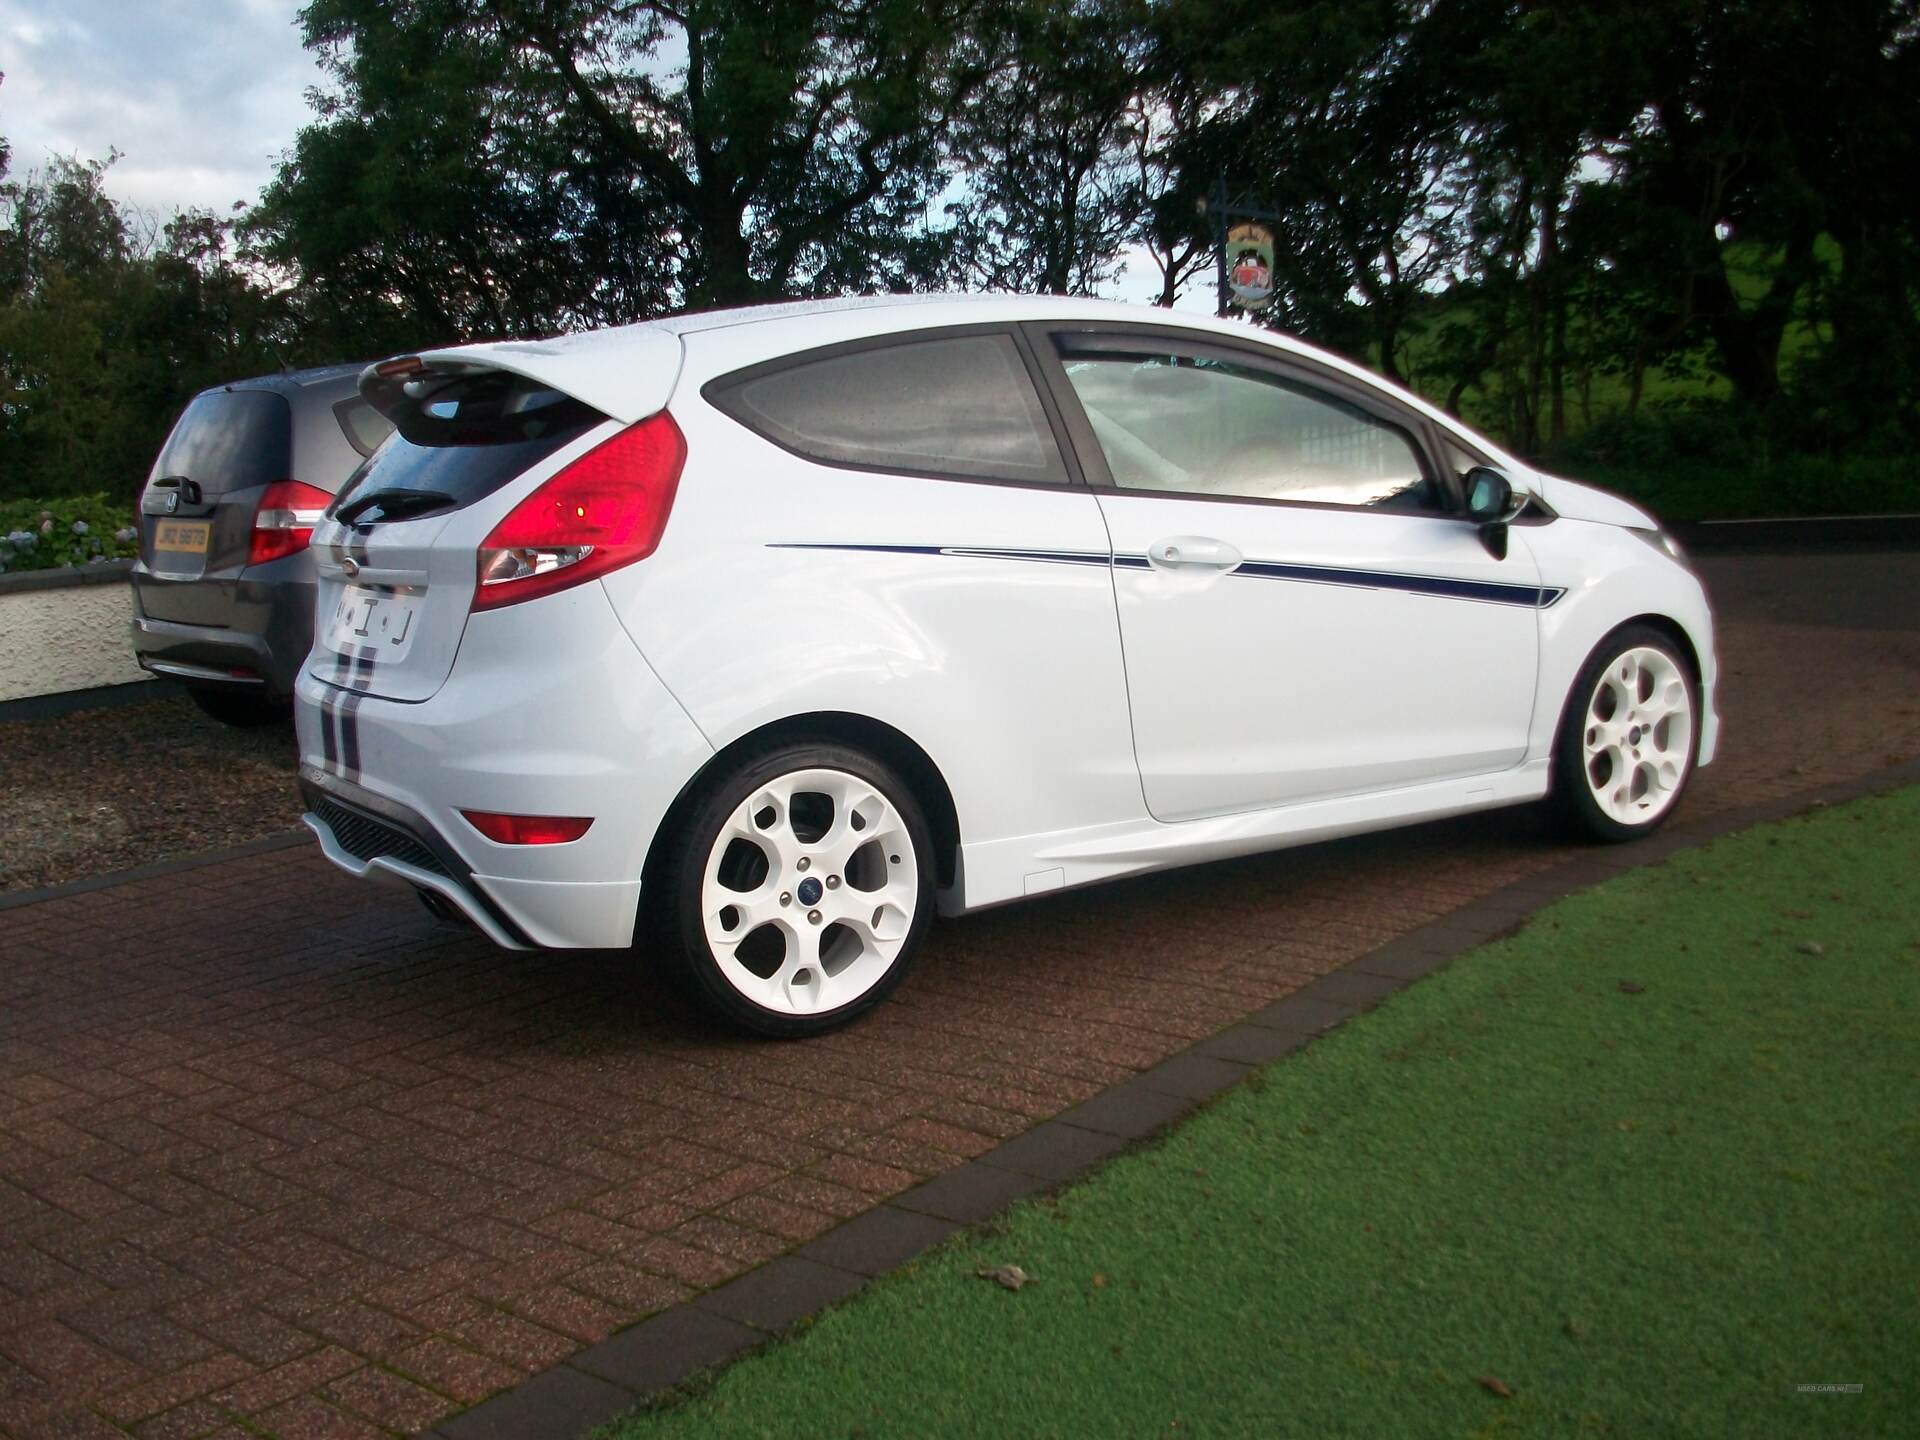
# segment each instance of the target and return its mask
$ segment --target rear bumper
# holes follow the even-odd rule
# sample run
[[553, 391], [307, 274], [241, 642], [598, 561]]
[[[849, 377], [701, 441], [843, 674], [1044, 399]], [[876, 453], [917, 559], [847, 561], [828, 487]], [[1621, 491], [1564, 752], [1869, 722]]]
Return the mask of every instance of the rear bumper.
[[[351, 874], [428, 889], [457, 906], [496, 942], [510, 947], [619, 948], [632, 943], [646, 858], [668, 808], [711, 756], [711, 749], [626, 636], [597, 585], [470, 617], [451, 673], [430, 698], [410, 703], [349, 691], [303, 671], [294, 688], [307, 818], [329, 859]], [[508, 845], [488, 840], [464, 818], [462, 809], [525, 815], [591, 816], [594, 824], [581, 839], [560, 845]], [[398, 831], [361, 833], [354, 817]]]
[[332, 776], [303, 767], [299, 785], [309, 810], [301, 818], [318, 840], [326, 859], [354, 876], [432, 893], [446, 900], [500, 947], [521, 950], [534, 948], [520, 927], [475, 885], [470, 869], [425, 820], [402, 807]]
[[292, 676], [284, 676], [282, 686], [276, 687], [271, 677], [275, 659], [264, 638], [215, 629], [135, 617], [132, 626], [136, 663], [153, 674], [190, 683], [262, 689], [284, 696]]
[[[309, 573], [305, 578], [171, 581], [136, 568], [132, 577], [135, 603], [132, 638], [136, 661], [146, 670], [190, 683], [262, 689], [277, 699], [290, 698], [300, 666], [311, 646], [315, 587]], [[174, 610], [179, 588], [193, 586], [212, 592], [190, 608], [197, 614], [205, 610], [230, 624], [159, 618], [150, 610]]]

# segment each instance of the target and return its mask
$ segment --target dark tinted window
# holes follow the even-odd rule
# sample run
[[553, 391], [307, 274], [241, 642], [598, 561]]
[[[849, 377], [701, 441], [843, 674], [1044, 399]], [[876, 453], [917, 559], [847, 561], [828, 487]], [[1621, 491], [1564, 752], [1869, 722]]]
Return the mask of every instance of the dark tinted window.
[[217, 391], [203, 394], [191, 402], [174, 426], [151, 472], [150, 478], [182, 476], [192, 480], [209, 494], [249, 488], [291, 478], [292, 411], [284, 397], [270, 391]]
[[1116, 485], [1130, 489], [1411, 510], [1441, 510], [1444, 502], [1426, 474], [1413, 440], [1404, 432], [1338, 397], [1250, 367], [1190, 356], [1099, 354], [1063, 355], [1066, 372], [1100, 444]]
[[394, 427], [389, 420], [364, 399], [354, 397], [337, 403], [334, 407], [334, 415], [350, 445], [363, 456], [371, 456], [379, 446], [393, 431]]
[[[352, 504], [356, 519], [365, 522], [401, 517], [402, 509], [365, 503], [380, 495], [403, 491], [445, 496], [441, 510], [465, 506], [491, 493], [602, 422], [607, 417], [574, 398], [504, 372], [489, 373], [453, 378], [430, 376], [406, 383], [403, 399], [389, 412], [396, 430], [343, 487], [332, 508], [336, 512]], [[428, 513], [429, 503], [410, 495], [405, 513]]]
[[1067, 479], [1061, 457], [1022, 359], [1010, 338], [996, 334], [906, 341], [802, 361], [721, 388], [714, 397], [731, 415], [777, 443], [823, 463], [967, 477], [1062, 483]]

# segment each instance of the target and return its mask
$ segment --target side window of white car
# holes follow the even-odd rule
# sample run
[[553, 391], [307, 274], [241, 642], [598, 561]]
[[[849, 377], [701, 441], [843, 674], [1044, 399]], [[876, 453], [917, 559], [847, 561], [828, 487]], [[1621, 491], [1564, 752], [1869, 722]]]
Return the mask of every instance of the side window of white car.
[[955, 477], [1066, 484], [1069, 477], [1026, 365], [1011, 338], [997, 333], [904, 340], [805, 359], [711, 388], [710, 398], [736, 419], [781, 446], [826, 464]]
[[1128, 489], [1438, 512], [1445, 506], [1422, 465], [1415, 443], [1405, 432], [1338, 398], [1255, 368], [1188, 356], [1088, 353], [1062, 355], [1065, 370], [1106, 458], [1116, 486]]

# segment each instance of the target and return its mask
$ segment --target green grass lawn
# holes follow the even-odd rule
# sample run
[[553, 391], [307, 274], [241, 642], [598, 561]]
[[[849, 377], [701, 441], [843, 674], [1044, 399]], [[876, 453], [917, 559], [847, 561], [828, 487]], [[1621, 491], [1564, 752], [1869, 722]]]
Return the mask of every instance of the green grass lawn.
[[[1920, 789], [1749, 832], [1568, 901], [1242, 1086], [1183, 1126], [1053, 1198], [1016, 1207], [993, 1232], [960, 1238], [686, 1397], [631, 1416], [609, 1434], [819, 1436], [1166, 1435], [1867, 1437], [1913, 1432], [1920, 1345]], [[1036, 1279], [1016, 1294], [975, 1276], [979, 1267], [1017, 1262]], [[1798, 1385], [1861, 1384], [1859, 1394], [1797, 1392]]]

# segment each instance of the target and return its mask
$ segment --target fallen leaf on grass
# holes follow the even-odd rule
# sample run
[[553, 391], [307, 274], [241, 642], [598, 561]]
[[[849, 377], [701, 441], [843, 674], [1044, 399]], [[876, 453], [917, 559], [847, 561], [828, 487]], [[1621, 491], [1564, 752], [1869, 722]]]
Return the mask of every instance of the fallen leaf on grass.
[[1636, 995], [1644, 992], [1645, 986], [1641, 983], [1630, 980], [1623, 979], [1618, 982], [1618, 988], [1620, 992], [1630, 995]]
[[1108, 1283], [1107, 1277], [1102, 1273], [1095, 1273], [1092, 1277], [1092, 1283], [1095, 1288], [1105, 1288]]
[[1515, 1392], [1502, 1380], [1492, 1375], [1485, 1375], [1476, 1378], [1476, 1383], [1493, 1395], [1503, 1399], [1512, 1399]]
[[991, 1280], [1010, 1291], [1017, 1291], [1026, 1285], [1034, 1281], [1020, 1266], [1011, 1263], [998, 1266], [982, 1268], [976, 1271], [976, 1277]]

